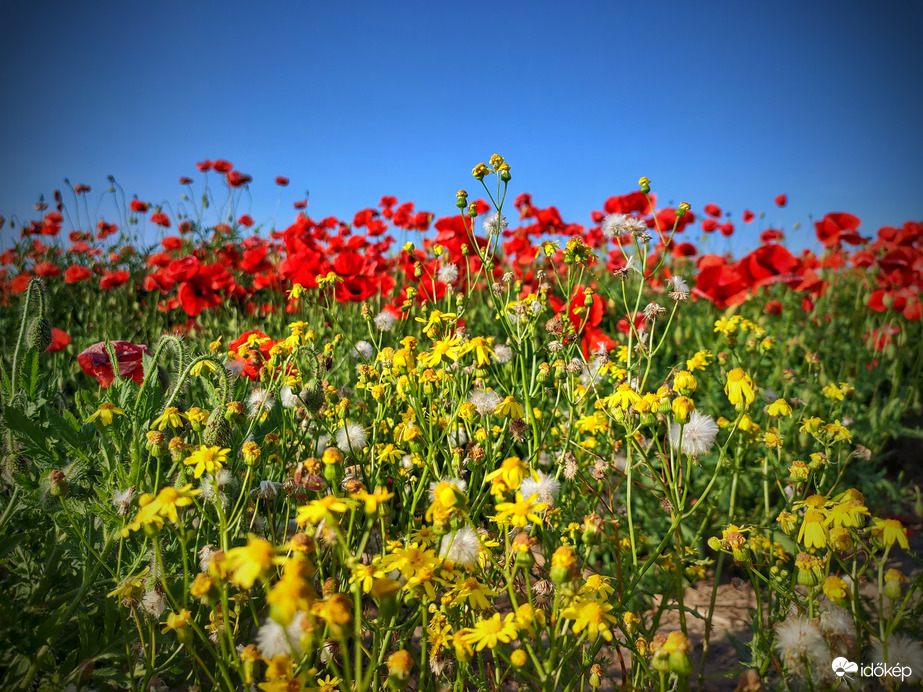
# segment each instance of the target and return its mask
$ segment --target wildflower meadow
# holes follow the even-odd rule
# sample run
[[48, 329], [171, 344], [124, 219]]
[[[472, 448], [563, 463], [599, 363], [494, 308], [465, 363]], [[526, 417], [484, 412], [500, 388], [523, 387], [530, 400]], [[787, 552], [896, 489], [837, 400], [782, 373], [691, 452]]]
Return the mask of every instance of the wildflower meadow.
[[[786, 247], [786, 229], [763, 228], [757, 248], [736, 258], [725, 252], [735, 226], [716, 204], [659, 206], [655, 181], [601, 201], [590, 226], [565, 221], [557, 209], [516, 189], [510, 163], [496, 154], [458, 179], [469, 190], [447, 190], [443, 217], [389, 196], [349, 218], [314, 219], [299, 201], [292, 222], [259, 226], [242, 210], [251, 179], [226, 160], [202, 161], [176, 204], [129, 199], [114, 178], [104, 186], [76, 185], [36, 204], [37, 220], [0, 220], [0, 364], [0, 689], [11, 690], [489, 691], [918, 689], [923, 675], [920, 543], [923, 331], [923, 222], [868, 230], [849, 212], [831, 212], [809, 225], [820, 252]], [[733, 599], [742, 604], [742, 626], [730, 627], [726, 609]]]

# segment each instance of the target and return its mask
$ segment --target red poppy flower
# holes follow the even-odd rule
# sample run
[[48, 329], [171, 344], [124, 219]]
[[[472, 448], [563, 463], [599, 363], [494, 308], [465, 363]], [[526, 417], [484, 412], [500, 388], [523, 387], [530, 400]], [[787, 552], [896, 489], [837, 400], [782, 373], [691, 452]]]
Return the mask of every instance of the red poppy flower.
[[639, 191], [635, 191], [624, 195], [611, 197], [607, 199], [604, 205], [604, 209], [607, 214], [625, 214], [638, 213], [644, 215], [651, 213], [651, 204], [656, 203], [656, 199], [655, 195], [649, 195], [651, 200], [650, 202], [643, 192]]
[[776, 196], [775, 195], [774, 200], [775, 204], [780, 207], [785, 207], [787, 203], [787, 194], [780, 194]]
[[767, 229], [760, 234], [760, 239], [762, 243], [766, 244], [774, 242], [780, 242], [784, 240], [784, 234], [781, 230], [773, 229]]
[[255, 222], [253, 218], [250, 215], [246, 214], [240, 217], [236, 222], [240, 225], [249, 228], [253, 226]]
[[146, 213], [150, 206], [148, 203], [141, 201], [136, 198], [131, 201], [130, 206], [131, 211], [139, 213]]
[[226, 176], [228, 185], [233, 188], [238, 188], [252, 182], [252, 176], [244, 174], [238, 171], [230, 171]]
[[275, 183], [280, 186], [286, 186], [289, 184], [289, 180], [287, 177], [281, 176], [277, 176], [275, 179]]
[[91, 192], [91, 186], [84, 184], [78, 184], [74, 186], [74, 190], [77, 195], [87, 192]]
[[179, 178], [179, 183], [182, 185], [189, 185], [193, 183], [193, 179], [184, 176]]
[[165, 213], [161, 212], [157, 212], [150, 217], [150, 221], [155, 224], [165, 228], [171, 228], [171, 223], [169, 217]]
[[226, 173], [230, 172], [233, 168], [233, 164], [225, 160], [219, 160], [221, 159], [213, 161], [212, 168], [217, 172], [222, 173]]
[[308, 205], [308, 200], [306, 199], [304, 200], [300, 200], [293, 203], [293, 207], [297, 210], [305, 209]]
[[818, 240], [827, 247], [831, 247], [841, 242], [845, 242], [855, 245], [862, 243], [865, 239], [860, 236], [857, 231], [861, 223], [859, 218], [851, 214], [843, 212], [828, 213], [822, 220], [815, 223], [815, 227]]
[[100, 281], [100, 288], [108, 290], [124, 285], [128, 280], [130, 276], [129, 272], [125, 270], [119, 270], [117, 271], [108, 271], [104, 273]]
[[202, 172], [207, 172], [213, 168], [213, 164], [211, 160], [207, 159], [203, 161], [196, 164], [197, 169]]
[[73, 265], [68, 267], [64, 274], [65, 283], [70, 284], [79, 282], [88, 279], [92, 274], [91, 270], [85, 267], [77, 265]]
[[777, 300], [770, 300], [764, 307], [764, 312], [769, 315], [780, 315], [783, 309], [783, 306], [781, 302]]
[[707, 215], [717, 218], [721, 217], [722, 211], [718, 205], [711, 203], [705, 205], [704, 210]]
[[701, 227], [704, 232], [709, 233], [713, 232], [719, 228], [719, 225], [717, 221], [711, 218], [706, 218], [701, 221]]
[[259, 380], [259, 370], [263, 362], [270, 358], [270, 351], [275, 342], [260, 330], [250, 330], [242, 334], [228, 344], [228, 350], [236, 355], [242, 345], [246, 344], [252, 334], [262, 341], [257, 348], [251, 348], [248, 355], [243, 358], [233, 358], [244, 366], [243, 375], [252, 380]]
[[[146, 345], [138, 345], [120, 340], [110, 342], [115, 352], [119, 376], [130, 379], [140, 384], [144, 378], [142, 359], [144, 354], [151, 355], [150, 351]], [[78, 363], [85, 373], [96, 378], [100, 385], [105, 388], [110, 386], [114, 380], [114, 375], [110, 357], [105, 346], [105, 342], [98, 342], [81, 353], [77, 357]]]
[[96, 237], [99, 240], [104, 239], [118, 232], [118, 227], [117, 225], [100, 221], [97, 225], [98, 231]]
[[744, 223], [748, 223], [752, 222], [755, 216], [751, 210], [747, 209], [743, 213], [742, 217]]
[[46, 352], [55, 352], [61, 350], [71, 343], [71, 338], [68, 334], [59, 328], [53, 327], [51, 331], [52, 333], [52, 341], [46, 349]]
[[727, 222], [720, 225], [719, 228], [720, 231], [723, 236], [727, 237], [731, 236], [734, 232], [734, 226], [731, 222]]
[[161, 240], [161, 244], [166, 251], [171, 251], [178, 250], [182, 247], [183, 243], [182, 239], [176, 236], [166, 236]]
[[36, 275], [48, 278], [54, 278], [61, 275], [61, 268], [50, 262], [44, 261], [36, 264], [33, 269]]

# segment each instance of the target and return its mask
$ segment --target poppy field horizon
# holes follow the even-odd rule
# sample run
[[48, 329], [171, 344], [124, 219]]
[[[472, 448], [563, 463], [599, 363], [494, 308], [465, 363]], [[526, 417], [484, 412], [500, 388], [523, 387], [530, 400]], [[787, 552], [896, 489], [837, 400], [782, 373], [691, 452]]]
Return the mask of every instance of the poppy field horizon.
[[[837, 658], [910, 666], [909, 680], [879, 680], [886, 690], [923, 680], [923, 578], [913, 534], [923, 517], [919, 471], [900, 444], [923, 436], [920, 384], [923, 367], [923, 221], [903, 220], [871, 232], [849, 211], [831, 211], [811, 225], [822, 251], [787, 249], [785, 228], [764, 228], [756, 248], [736, 258], [713, 248], [739, 230], [717, 203], [659, 207], [655, 180], [604, 200], [587, 225], [565, 222], [557, 208], [516, 189], [511, 162], [496, 154], [458, 179], [470, 190], [446, 191], [454, 212], [440, 216], [389, 195], [347, 218], [312, 218], [305, 198], [285, 227], [260, 228], [243, 208], [252, 178], [224, 159], [200, 161], [201, 180], [180, 178], [186, 192], [176, 204], [129, 199], [112, 178], [100, 199], [111, 196], [117, 212], [103, 219], [83, 183], [36, 204], [37, 220], [0, 220], [12, 243], [0, 252], [0, 395], [0, 685], [3, 689], [400, 690], [832, 689], [841, 683], [831, 663]], [[722, 631], [718, 592], [731, 579], [756, 598], [744, 641]], [[708, 653], [734, 645], [736, 663], [717, 671]], [[706, 608], [686, 602], [694, 586], [712, 595]]]

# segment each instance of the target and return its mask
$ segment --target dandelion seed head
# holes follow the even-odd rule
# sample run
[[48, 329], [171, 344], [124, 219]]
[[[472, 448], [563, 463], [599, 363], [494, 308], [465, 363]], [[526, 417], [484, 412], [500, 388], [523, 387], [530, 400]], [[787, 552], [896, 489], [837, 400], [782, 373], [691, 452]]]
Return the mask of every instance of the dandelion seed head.
[[678, 424], [672, 424], [669, 433], [670, 440], [674, 449], [681, 448], [682, 453], [692, 456], [696, 456], [706, 453], [711, 449], [719, 429], [716, 422], [708, 415], [697, 410], [693, 410], [688, 421], [683, 428]]
[[371, 359], [374, 354], [374, 348], [368, 341], [360, 340], [354, 346], [352, 352], [353, 358], [367, 360]]
[[453, 283], [457, 278], [459, 273], [457, 265], [453, 263], [444, 263], [439, 269], [437, 273], [437, 280], [446, 283]]
[[560, 484], [553, 476], [540, 471], [536, 471], [533, 477], [527, 477], [521, 484], [520, 491], [523, 497], [527, 498], [534, 494], [538, 495], [539, 501], [547, 504], [553, 507], [556, 496], [560, 489]]
[[443, 536], [440, 547], [440, 555], [443, 559], [450, 560], [463, 569], [472, 569], [477, 565], [480, 549], [480, 541], [476, 532], [468, 526], [463, 526], [454, 533], [450, 533]]
[[336, 437], [337, 446], [343, 450], [362, 450], [367, 444], [367, 435], [363, 426], [354, 422], [348, 422], [337, 430]]
[[381, 311], [373, 320], [373, 322], [378, 329], [386, 332], [391, 331], [395, 324], [396, 320], [393, 314], [387, 311]]
[[492, 414], [502, 401], [501, 397], [495, 392], [491, 390], [475, 390], [469, 396], [469, 402], [474, 405], [478, 413], [482, 416], [486, 416]]

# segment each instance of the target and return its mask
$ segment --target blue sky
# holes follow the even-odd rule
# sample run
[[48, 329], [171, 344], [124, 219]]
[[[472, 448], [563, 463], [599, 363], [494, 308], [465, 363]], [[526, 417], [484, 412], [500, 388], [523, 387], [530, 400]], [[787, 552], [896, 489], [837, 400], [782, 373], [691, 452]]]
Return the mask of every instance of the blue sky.
[[[917, 31], [923, 23], [923, 4], [903, 1], [876, 8], [866, 2], [588, 2], [566, 8], [559, 2], [449, 3], [201, 2], [3, 2], [0, 6], [0, 94], [0, 215], [34, 218], [33, 202], [69, 181], [92, 185], [91, 203], [107, 188], [106, 175], [114, 175], [128, 194], [156, 203], [180, 201], [182, 174], [202, 181], [193, 164], [205, 158], [226, 158], [255, 179], [238, 212], [249, 211], [259, 223], [276, 219], [281, 228], [295, 218], [291, 203], [310, 191], [310, 215], [347, 218], [387, 193], [438, 215], [453, 214], [456, 189], [478, 190], [469, 171], [496, 151], [512, 165], [511, 193], [532, 192], [535, 205], [557, 205], [565, 220], [587, 224], [608, 196], [633, 191], [641, 174], [650, 178], [661, 202], [688, 200], [696, 211], [710, 201], [733, 213], [739, 234], [734, 249], [752, 246], [760, 221], [744, 228], [739, 218], [744, 209], [767, 212], [761, 227], [803, 228], [789, 234], [790, 245], [802, 247], [814, 241], [807, 217], [845, 210], [860, 216], [866, 236], [882, 225], [923, 219], [923, 127], [923, 60], [919, 60]], [[282, 196], [272, 180], [279, 174], [292, 179]], [[787, 192], [789, 207], [776, 209], [772, 197]]]

